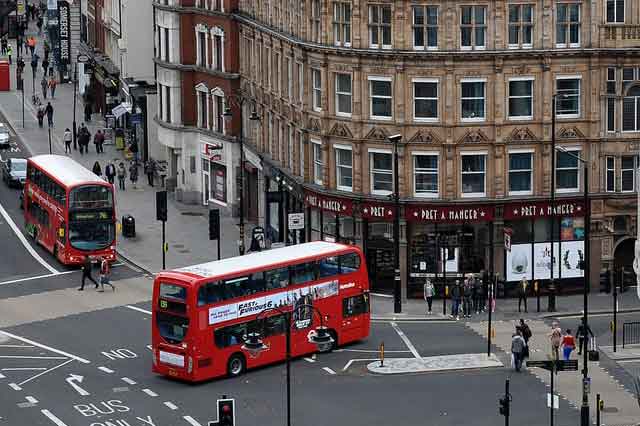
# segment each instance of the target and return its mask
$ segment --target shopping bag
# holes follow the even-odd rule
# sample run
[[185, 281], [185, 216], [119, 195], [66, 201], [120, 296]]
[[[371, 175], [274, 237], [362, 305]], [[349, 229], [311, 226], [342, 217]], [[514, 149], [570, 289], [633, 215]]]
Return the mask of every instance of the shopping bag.
[[588, 357], [589, 361], [599, 361], [599, 352], [597, 348], [596, 340], [595, 335], [590, 341], [588, 352]]

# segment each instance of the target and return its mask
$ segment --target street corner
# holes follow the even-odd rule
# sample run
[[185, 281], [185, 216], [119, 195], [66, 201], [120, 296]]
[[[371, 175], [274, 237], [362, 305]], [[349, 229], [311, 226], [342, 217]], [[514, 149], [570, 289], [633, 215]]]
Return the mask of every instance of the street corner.
[[418, 358], [414, 357], [410, 358], [390, 358], [383, 361], [378, 360], [370, 363], [367, 366], [368, 371], [375, 374], [388, 375], [408, 374], [438, 372], [444, 371], [495, 368], [504, 367], [504, 364], [493, 354], [489, 355], [485, 354], [457, 354], [453, 355], [448, 355]]

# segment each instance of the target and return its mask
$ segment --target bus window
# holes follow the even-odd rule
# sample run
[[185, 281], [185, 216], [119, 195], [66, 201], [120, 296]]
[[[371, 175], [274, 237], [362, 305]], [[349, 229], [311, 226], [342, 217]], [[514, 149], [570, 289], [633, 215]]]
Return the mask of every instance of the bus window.
[[186, 292], [187, 292], [186, 288], [175, 284], [161, 283], [160, 286], [160, 297], [168, 297], [181, 300], [186, 301]]
[[341, 255], [339, 257], [340, 271], [342, 274], [355, 272], [359, 269], [360, 265], [360, 256], [356, 253], [347, 253], [349, 254]]
[[368, 298], [363, 294], [343, 299], [343, 317], [346, 318], [359, 315], [365, 313], [369, 312]]
[[309, 262], [305, 263], [291, 266], [290, 272], [290, 276], [291, 284], [298, 284], [307, 282], [312, 281], [316, 279], [316, 266], [315, 262]]
[[265, 278], [266, 290], [277, 289], [287, 287], [289, 283], [289, 271], [287, 267], [268, 270], [270, 271], [265, 271]]
[[225, 280], [224, 287], [226, 298], [232, 298], [241, 297], [248, 294], [251, 294], [246, 291], [249, 287], [249, 277], [245, 276], [246, 277], [239, 277], [231, 279]]
[[339, 267], [338, 258], [334, 256], [329, 257], [319, 260], [319, 278], [329, 277], [333, 276], [338, 275], [340, 270]]
[[215, 345], [220, 348], [227, 348], [225, 347], [241, 344], [243, 341], [243, 336], [247, 334], [247, 327], [248, 323], [243, 323], [221, 328], [214, 331], [214, 337]]
[[171, 344], [176, 344], [182, 342], [188, 330], [189, 321], [188, 318], [183, 317], [162, 312], [156, 312], [156, 324], [161, 337]]
[[266, 318], [264, 321], [264, 336], [266, 337], [284, 334], [287, 326], [284, 315], [276, 315]]
[[215, 303], [224, 300], [224, 290], [222, 286], [217, 282], [212, 282], [201, 285], [198, 291], [198, 306], [202, 306], [208, 304]]

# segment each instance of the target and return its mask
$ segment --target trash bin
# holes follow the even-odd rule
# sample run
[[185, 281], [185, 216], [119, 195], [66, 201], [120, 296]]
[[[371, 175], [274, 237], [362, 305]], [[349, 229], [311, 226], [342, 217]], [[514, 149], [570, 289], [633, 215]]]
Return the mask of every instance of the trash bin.
[[1, 60], [0, 63], [0, 91], [10, 91], [10, 66], [8, 61]]
[[129, 215], [124, 215], [122, 218], [122, 233], [123, 237], [128, 238], [135, 238], [136, 234], [135, 227], [135, 220], [133, 216]]

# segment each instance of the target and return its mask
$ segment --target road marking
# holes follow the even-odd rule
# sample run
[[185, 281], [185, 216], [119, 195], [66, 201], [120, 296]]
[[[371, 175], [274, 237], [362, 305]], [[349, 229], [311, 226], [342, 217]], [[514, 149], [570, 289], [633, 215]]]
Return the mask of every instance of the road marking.
[[379, 361], [379, 359], [377, 358], [375, 359], [355, 359], [349, 360], [343, 369], [343, 371], [344, 371], [348, 370], [352, 363], [357, 362], [362, 362], [369, 361], [367, 362], [375, 361]]
[[411, 342], [407, 336], [403, 333], [395, 322], [391, 322], [391, 325], [398, 334], [403, 341], [414, 356], [416, 358], [422, 360], [422, 358], [415, 347]]
[[195, 426], [202, 426], [202, 425], [190, 416], [183, 416], [183, 419], [189, 423], [190, 425]]
[[111, 390], [115, 393], [124, 392], [126, 392], [130, 390], [129, 387], [115, 387]]
[[38, 400], [32, 396], [28, 396], [25, 398], [29, 403], [36, 404], [38, 403]]
[[152, 314], [152, 312], [132, 305], [126, 305], [127, 308], [134, 310], [150, 315]]
[[640, 363], [640, 359], [636, 358], [637, 359], [633, 359], [619, 360], [616, 362], [620, 363]]
[[84, 389], [80, 387], [78, 383], [82, 383], [84, 378], [83, 376], [78, 375], [74, 374], [70, 374], [70, 377], [66, 378], [65, 381], [76, 391], [82, 396], [88, 396], [91, 394]]
[[18, 384], [21, 385], [21, 386], [43, 375], [48, 373], [73, 361], [73, 359], [68, 359], [68, 360], [60, 364], [34, 376]]
[[34, 370], [38, 371], [42, 371], [46, 370], [46, 368], [40, 367], [32, 367], [34, 368], [26, 367], [17, 367], [15, 368], [2, 368], [2, 371], [34, 371]]
[[394, 322], [398, 323], [417, 324], [455, 324], [456, 322], [452, 320], [443, 319], [441, 320], [415, 320], [407, 319], [397, 318], [394, 320], [386, 319], [375, 319], [371, 320], [371, 323], [389, 323]]
[[137, 383], [137, 382], [127, 377], [123, 377], [122, 380], [123, 381], [128, 384], [131, 385], [136, 385]]
[[23, 282], [45, 278], [49, 278], [52, 277], [65, 275], [73, 273], [79, 271], [73, 270], [69, 270], [71, 271], [65, 271], [54, 273], [47, 274], [31, 277], [0, 282], [0, 286], [18, 283]]
[[323, 367], [323, 370], [327, 372], [332, 375], [335, 375], [336, 373], [335, 371], [328, 367]]
[[17, 391], [23, 390], [22, 389], [18, 384], [14, 383], [9, 383], [8, 386]]
[[5, 376], [4, 375], [0, 373], [0, 379], [3, 379], [7, 377]]
[[66, 357], [71, 358], [84, 364], [90, 364], [90, 361], [75, 355], [47, 346], [43, 344], [38, 343], [32, 340], [22, 337], [16, 335], [5, 331], [0, 330], [0, 334], [4, 334], [4, 335], [31, 345], [37, 346], [38, 347], [58, 354]]
[[39, 263], [53, 274], [58, 274], [59, 272], [45, 261], [35, 250], [27, 240], [23, 234], [1, 204], [0, 205], [0, 215], [2, 215], [11, 228], [27, 250], [35, 260], [37, 260]]
[[26, 356], [12, 355], [8, 355], [6, 356], [2, 355], [1, 357], [0, 355], [0, 359], [48, 359], [61, 360], [65, 360], [69, 358], [67, 357], [58, 357], [38, 356]]
[[310, 363], [313, 363], [317, 362], [313, 359], [308, 357], [304, 357], [306, 358], [302, 358], [306, 361]]
[[158, 394], [147, 388], [146, 388], [142, 390], [143, 392], [152, 397], [157, 397], [158, 395]]
[[43, 415], [44, 415], [52, 422], [57, 426], [67, 426], [65, 423], [48, 410], [44, 409], [42, 410], [41, 411]]
[[[338, 350], [334, 350], [334, 352], [347, 352], [366, 353], [379, 353], [379, 350], [368, 350], [348, 349], [336, 349]], [[406, 350], [385, 350], [385, 353], [409, 353], [412, 351]]]
[[179, 408], [176, 405], [169, 401], [165, 401], [167, 402], [164, 402], [164, 405], [168, 407], [168, 408], [172, 410], [176, 410]]
[[35, 346], [27, 345], [0, 345], [0, 348], [32, 348]]
[[98, 369], [106, 373], [110, 374], [114, 373], [114, 370], [108, 369], [110, 368], [103, 366], [99, 366]]
[[391, 295], [380, 293], [371, 292], [370, 295], [373, 296], [387, 298], [393, 298], [393, 295]]

